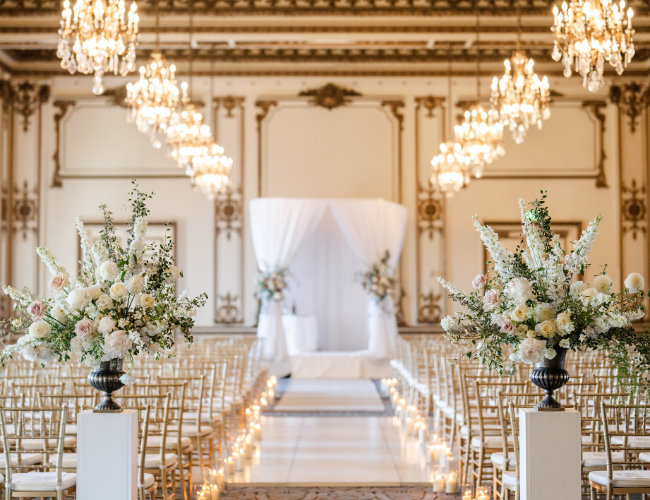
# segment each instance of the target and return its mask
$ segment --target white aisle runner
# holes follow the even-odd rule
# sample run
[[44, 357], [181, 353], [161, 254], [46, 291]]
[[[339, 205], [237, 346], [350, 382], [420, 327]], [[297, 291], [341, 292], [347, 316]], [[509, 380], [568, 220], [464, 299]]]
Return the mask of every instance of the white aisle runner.
[[310, 379], [291, 379], [288, 388], [274, 409], [277, 411], [312, 412], [353, 412], [357, 411], [374, 412], [380, 412], [384, 410], [384, 406], [374, 384], [371, 380], [332, 380]]

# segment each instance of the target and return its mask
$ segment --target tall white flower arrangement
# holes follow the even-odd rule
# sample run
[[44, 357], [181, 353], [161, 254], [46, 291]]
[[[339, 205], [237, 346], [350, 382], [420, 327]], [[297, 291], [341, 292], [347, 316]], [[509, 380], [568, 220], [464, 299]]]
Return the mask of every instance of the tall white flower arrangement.
[[[492, 369], [511, 371], [517, 362], [535, 363], [555, 356], [558, 348], [578, 350], [585, 348], [606, 350], [611, 358], [629, 371], [628, 349], [636, 349], [641, 357], [633, 369], [644, 371], [650, 368], [650, 332], [636, 333], [630, 323], [644, 316], [643, 299], [648, 296], [642, 276], [633, 272], [625, 281], [625, 289], [617, 294], [612, 291], [613, 283], [605, 267], [590, 284], [577, 280], [578, 275], [583, 274], [589, 265], [588, 256], [597, 235], [601, 215], [592, 221], [568, 254], [561, 247], [559, 237], [551, 232], [551, 219], [545, 205], [546, 193], [542, 191], [542, 197], [528, 206], [524, 200], [519, 200], [524, 238], [515, 252], [507, 251], [492, 229], [480, 223], [476, 215], [472, 220], [491, 255], [493, 266], [487, 276], [479, 275], [472, 282], [474, 292], [466, 294], [439, 277], [441, 284], [448, 289], [450, 297], [464, 306], [466, 311], [445, 318], [440, 322], [451, 342], [465, 348], [467, 357], [478, 357]], [[504, 359], [503, 348], [506, 344], [513, 346], [514, 351], [509, 360]]]
[[129, 236], [126, 248], [119, 246], [113, 225], [112, 213], [103, 204], [104, 225], [99, 242], [91, 247], [82, 220], [77, 217], [76, 226], [79, 234], [82, 253], [79, 276], [72, 276], [46, 247], [35, 250], [52, 274], [49, 286], [55, 297], [50, 298], [34, 296], [27, 288], [21, 292], [7, 285], [1, 287], [14, 301], [14, 308], [20, 315], [11, 322], [5, 322], [5, 335], [24, 334], [16, 344], [8, 346], [0, 353], [0, 363], [18, 353], [28, 359], [46, 363], [56, 359], [60, 362], [76, 357], [94, 367], [103, 361], [125, 358], [130, 360], [138, 354], [151, 354], [157, 357], [171, 354], [176, 332], [180, 332], [187, 342], [191, 342], [195, 316], [198, 308], [204, 306], [207, 297], [204, 293], [193, 299], [184, 294], [176, 297], [176, 282], [183, 274], [174, 264], [172, 253], [173, 243], [168, 235], [161, 244], [146, 244], [147, 218], [150, 214], [145, 201], [152, 196], [140, 192], [136, 185], [131, 193], [132, 213], [128, 231]]

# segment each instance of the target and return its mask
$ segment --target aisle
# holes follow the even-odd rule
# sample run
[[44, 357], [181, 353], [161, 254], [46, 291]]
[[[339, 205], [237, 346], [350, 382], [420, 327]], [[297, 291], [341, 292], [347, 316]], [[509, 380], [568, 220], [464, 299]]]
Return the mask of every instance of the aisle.
[[[287, 391], [275, 408], [283, 411], [278, 415], [268, 414], [261, 417], [262, 441], [244, 470], [226, 478], [230, 486], [306, 487], [397, 486], [431, 486], [431, 469], [420, 456], [423, 452], [416, 437], [406, 437], [393, 416], [376, 416], [377, 411], [384, 412], [384, 405], [371, 381], [357, 380], [351, 381], [329, 380], [308, 381], [292, 380]], [[358, 412], [362, 416], [341, 416], [341, 412]], [[301, 413], [291, 415], [291, 409]], [[372, 413], [363, 415], [364, 410]]]
[[371, 380], [338, 380], [316, 379], [291, 379], [285, 393], [274, 409], [278, 411], [297, 412], [381, 412], [385, 409], [375, 385]]

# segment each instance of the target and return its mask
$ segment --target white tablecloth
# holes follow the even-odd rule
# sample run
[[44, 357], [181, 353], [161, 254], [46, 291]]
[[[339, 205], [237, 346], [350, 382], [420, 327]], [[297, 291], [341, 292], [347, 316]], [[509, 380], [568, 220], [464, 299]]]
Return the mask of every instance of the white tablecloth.
[[282, 319], [288, 351], [290, 356], [305, 352], [313, 352], [317, 351], [318, 334], [316, 317], [312, 316], [284, 315]]
[[373, 358], [368, 351], [358, 351], [354, 352], [321, 352], [303, 353], [291, 356], [291, 379], [366, 379], [390, 377], [392, 372], [389, 360], [378, 360]]

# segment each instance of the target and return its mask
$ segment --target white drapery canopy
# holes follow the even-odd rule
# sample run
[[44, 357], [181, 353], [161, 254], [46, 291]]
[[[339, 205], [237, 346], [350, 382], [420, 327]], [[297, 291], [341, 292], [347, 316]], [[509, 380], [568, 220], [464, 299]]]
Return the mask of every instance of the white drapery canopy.
[[[407, 222], [407, 212], [404, 206], [378, 199], [354, 200], [333, 200], [274, 198], [261, 198], [250, 201], [252, 239], [258, 266], [261, 271], [268, 273], [284, 268], [291, 270], [291, 264], [302, 246], [309, 246], [309, 239], [314, 233], [327, 234], [327, 228], [335, 224], [339, 229], [354, 255], [361, 265], [359, 270], [363, 271], [383, 257], [386, 251], [390, 252], [389, 271], [393, 272], [401, 251]], [[367, 296], [364, 315], [367, 328], [367, 355], [374, 358], [385, 359], [394, 356], [397, 333], [397, 325], [391, 303], [381, 306]], [[286, 342], [283, 331], [281, 306], [277, 301], [263, 301], [258, 324], [258, 337], [265, 339], [265, 357], [272, 361], [282, 361], [288, 358]], [[325, 267], [323, 262], [309, 274], [324, 276], [327, 284], [333, 282], [332, 277], [341, 271], [350, 273], [350, 265], [339, 265], [339, 259], [329, 259], [337, 264]], [[310, 279], [309, 287], [323, 287], [323, 281]], [[339, 285], [345, 280], [350, 284], [354, 277], [348, 274], [339, 278]], [[337, 311], [330, 308], [321, 314], [337, 315]], [[305, 283], [300, 283], [300, 294], [305, 293]], [[322, 249], [324, 245], [315, 242], [313, 247]], [[355, 287], [361, 288], [360, 284], [356, 282]]]

